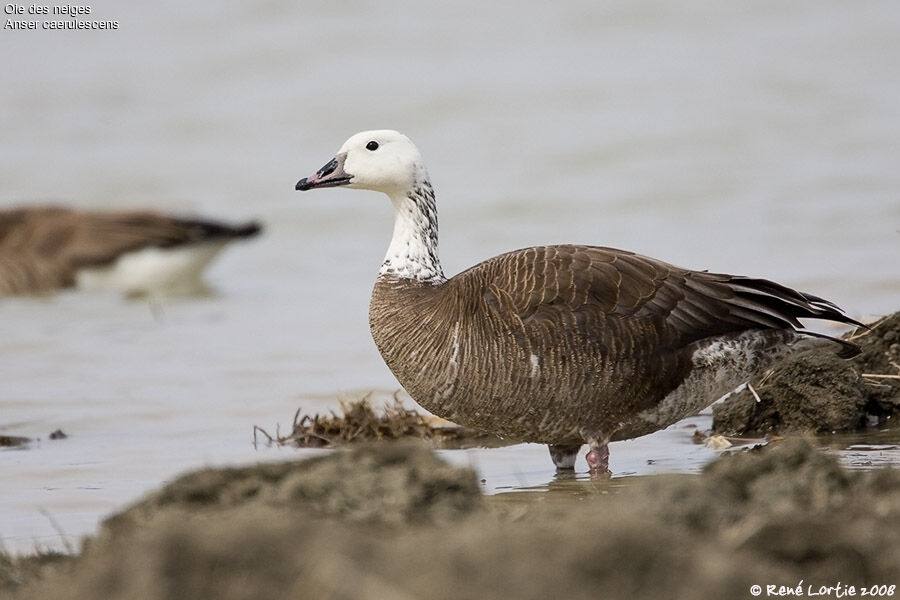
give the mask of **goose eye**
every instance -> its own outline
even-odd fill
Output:
[[[366,146],[366,150],[373,151],[378,150],[379,146],[378,142],[373,140],[374,141],[369,141]]]

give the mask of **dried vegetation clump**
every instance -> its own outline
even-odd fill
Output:
[[[502,444],[501,440],[479,431],[460,426],[440,418],[424,414],[405,406],[395,392],[392,402],[385,405],[380,412],[372,407],[370,393],[359,399],[350,401],[340,400],[340,414],[334,411],[327,414],[301,414],[301,408],[295,413],[291,433],[282,436],[277,429],[274,437],[258,426],[253,431],[265,438],[267,442],[282,445],[290,445],[301,448],[326,448],[361,442],[410,438],[425,439],[442,448],[455,448],[475,446],[493,446]]]

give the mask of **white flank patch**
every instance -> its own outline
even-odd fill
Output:
[[[457,359],[460,347],[459,342],[459,322],[457,321],[454,326],[453,338],[452,343],[452,354],[450,360],[451,366],[456,367],[457,365]]]
[[[203,270],[224,247],[228,241],[216,241],[167,249],[151,247],[124,254],[112,264],[105,267],[80,269],[76,274],[76,287],[87,290],[114,290],[129,295],[164,293],[182,294],[195,292],[203,289],[201,278]]]
[[[534,354],[531,354],[530,359],[531,364],[531,368],[530,377],[534,378],[539,372],[539,368],[540,364],[538,356]]]
[[[722,340],[711,343],[695,351],[692,357],[694,365],[698,367],[710,367],[719,365],[728,364],[743,360],[747,360],[750,350],[748,344],[742,343],[738,340]]]
[[[681,385],[664,398],[657,407],[641,412],[640,417],[646,421],[661,426],[667,426],[689,415],[699,411],[746,383],[753,373],[765,368],[778,356],[788,351],[787,347],[777,343],[767,350],[759,332],[748,331],[734,338],[718,339],[696,350],[692,356],[694,369]]]

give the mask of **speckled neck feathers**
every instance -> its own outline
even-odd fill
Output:
[[[424,283],[440,284],[446,280],[438,257],[438,225],[434,191],[425,174],[421,173],[412,188],[404,194],[398,193],[390,196],[395,209],[395,221],[392,239],[379,273],[379,278],[390,277]]]

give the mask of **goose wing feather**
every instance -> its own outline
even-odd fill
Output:
[[[624,347],[636,352],[639,345],[627,341],[643,338],[642,352],[663,352],[681,349],[706,338],[753,329],[802,329],[799,318],[820,318],[861,326],[833,305],[821,299],[766,280],[683,269],[652,258],[626,251],[602,247],[566,245],[529,248],[498,256],[456,276],[469,286],[477,285],[487,305],[508,315],[512,312],[521,323],[522,332],[528,337],[541,338],[577,335],[580,340],[596,343],[603,348]]]

